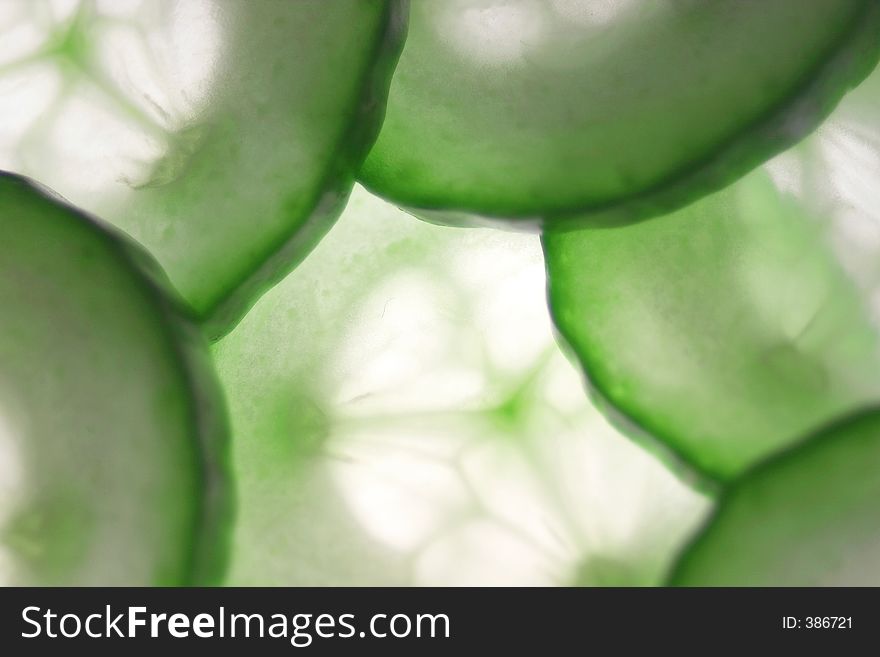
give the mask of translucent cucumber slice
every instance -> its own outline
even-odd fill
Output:
[[[123,229],[149,249],[214,337],[229,329],[256,297],[302,259],[332,223],[350,191],[353,177],[378,130],[390,77],[403,37],[403,5],[397,0],[299,0],[292,2],[241,0],[83,0],[64,3],[24,0],[0,2],[0,166],[41,180],[83,208]]]
[[[593,386],[612,406],[710,476],[724,480],[843,413],[880,397],[880,148],[880,96],[877,92],[880,70],[845,100],[815,136],[728,188],[675,213],[631,226],[551,232],[543,238],[550,282],[550,300],[557,327],[578,356]]]
[[[825,429],[800,446],[757,467],[732,484],[722,497],[715,514],[678,563],[671,580],[676,585],[697,586],[880,586],[880,518],[877,513],[877,501],[880,491],[880,412],[871,409]]]
[[[708,501],[607,424],[585,396],[580,375],[558,350],[546,310],[543,261],[537,236],[487,230],[457,231],[430,226],[357,188],[339,222],[308,259],[256,304],[235,330],[213,347],[234,426],[234,466],[240,498],[229,583],[239,585],[657,584],[665,579],[671,560],[708,508]]]
[[[225,567],[230,504],[225,478],[226,423],[223,405],[202,337],[163,294],[159,271],[144,253],[22,178],[0,172],[0,394],[0,583],[15,585],[168,585],[217,583]]]
[[[880,6],[875,0],[818,0],[805,11],[802,0],[646,2],[635,0],[459,0],[439,2],[413,2],[407,41],[391,87],[385,123],[359,177],[372,190],[433,221],[458,225],[484,222],[486,215],[526,226],[538,225],[618,223],[670,211],[724,185],[805,135],[875,63],[880,42]]]

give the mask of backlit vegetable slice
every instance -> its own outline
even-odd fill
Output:
[[[230,504],[224,478],[226,427],[222,403],[203,339],[163,294],[159,271],[143,252],[22,178],[0,172],[0,494],[0,583],[18,585],[167,585],[216,583],[224,570]]]
[[[806,11],[801,0],[682,2],[647,2],[636,0],[419,0],[413,2],[407,41],[392,83],[386,120],[360,175],[370,189],[436,223],[484,223],[486,215],[524,225],[557,224],[567,220],[585,224],[618,223],[670,211],[726,184],[806,134],[829,112],[845,90],[865,75],[876,60],[880,33],[880,5],[873,0],[817,0]]]
[[[79,206],[127,231],[155,255],[179,291],[215,336],[227,330],[261,292],[301,260],[329,227],[349,194],[355,173],[378,130],[390,76],[403,37],[403,5],[397,0],[299,0],[295,2],[258,0],[83,0],[65,3],[8,0],[0,3],[0,166],[40,179]]]
[[[656,584],[664,580],[670,560],[707,509],[707,500],[682,483],[654,459],[611,428],[586,398],[579,374],[558,350],[546,310],[543,263],[537,236],[487,230],[459,231],[430,226],[357,188],[339,222],[308,259],[256,304],[235,330],[213,347],[234,427],[234,464],[240,499],[229,583],[238,585],[543,584]]]
[[[545,237],[552,309],[558,328],[576,352],[596,390],[615,407],[709,475],[724,480],[834,418],[880,396],[880,305],[880,96],[877,92],[880,70],[846,99],[818,134],[732,186],[674,213],[632,226],[551,233]]]
[[[880,410],[864,412],[824,430],[801,446],[757,467],[730,486],[721,499],[716,513],[680,561],[672,577],[672,584],[691,586],[880,586],[880,517],[876,511],[880,494]]]

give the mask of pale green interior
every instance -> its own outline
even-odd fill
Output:
[[[877,7],[864,0],[812,0],[807,11],[802,0],[764,0],[760,2],[683,0],[596,2],[592,0],[416,0],[412,5],[409,33],[392,83],[385,123],[360,175],[372,191],[414,208],[466,211],[527,221],[539,218],[552,226],[561,213],[600,213],[624,204],[623,220],[659,214],[735,178],[809,131],[852,83],[865,73],[863,61],[876,56]]]
[[[616,407],[710,476],[727,480],[829,421],[880,397],[880,186],[880,114],[877,110],[879,70],[848,97],[817,133],[738,182],[675,213],[626,227],[551,233],[545,236],[552,305],[557,325],[579,355],[589,378]]]
[[[217,474],[203,450],[220,444],[223,423],[204,416],[223,412],[214,399],[210,410],[201,404],[210,397],[211,381],[192,369],[185,352],[198,349],[200,342],[184,332],[183,324],[119,241],[70,209],[55,203],[25,183],[3,174],[0,178],[0,305],[4,310],[0,328],[0,550],[0,583],[16,585],[175,585],[195,583],[192,575],[203,567],[199,533],[213,528],[214,517],[205,507]],[[222,550],[223,535],[210,533],[208,550]],[[203,435],[208,427],[221,435]]]
[[[709,503],[674,478],[662,465],[611,428],[587,400],[579,374],[557,349],[547,316],[540,246],[537,237],[484,230],[463,231],[427,225],[358,189],[336,227],[303,264],[256,305],[239,327],[213,349],[228,396],[235,436],[234,461],[240,502],[229,584],[657,584],[675,552]]]
[[[67,3],[9,0],[0,3],[0,167],[35,177],[75,203],[122,228],[150,250],[198,315],[233,323],[258,293],[302,258],[335,218],[332,198],[343,199],[379,117],[381,81],[390,75],[399,28],[391,24],[392,4],[379,0],[300,0],[291,3],[236,0],[82,0]],[[284,263],[270,259],[285,247]]]

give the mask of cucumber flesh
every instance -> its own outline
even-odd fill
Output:
[[[544,238],[552,310],[559,330],[573,348],[597,391],[642,430],[648,431],[709,476],[723,481],[835,418],[880,397],[880,333],[877,329],[880,245],[880,69],[850,95],[816,134],[735,184],[684,209],[647,222],[617,228],[549,231]]]
[[[755,468],[734,483],[721,498],[716,512],[680,560],[671,578],[672,584],[689,586],[880,586],[880,520],[875,510],[880,491],[880,412],[874,409],[859,414],[822,431],[800,446]]]
[[[118,226],[148,248],[214,338],[228,330],[263,291],[296,265],[325,233],[344,204],[356,172],[378,130],[388,86],[404,30],[403,5],[397,0],[298,0],[292,3],[243,0],[155,0],[131,3],[84,0],[65,4],[12,0],[0,5],[0,167],[32,177],[59,191],[74,204]]]
[[[158,269],[141,250],[23,178],[0,172],[0,396],[0,582],[13,585],[169,585],[218,583],[224,569],[230,505],[225,476],[226,425],[224,407],[203,339],[164,292]]]
[[[616,224],[661,214],[718,189],[803,137],[826,116],[847,89],[864,77],[876,61],[880,38],[880,6],[873,0],[818,0],[805,11],[801,0],[685,2],[483,0],[423,1],[412,4],[408,36],[391,88],[385,123],[359,177],[369,189],[431,221],[453,225],[486,223],[487,219],[529,227],[574,224]]]
[[[707,509],[707,500],[607,424],[585,395],[579,374],[558,349],[546,310],[543,264],[538,236],[490,230],[456,231],[429,226],[357,187],[339,222],[308,259],[255,305],[237,328],[213,347],[235,430],[234,464],[239,493],[239,510],[229,582],[234,585],[298,585],[657,584],[665,578],[670,560]]]

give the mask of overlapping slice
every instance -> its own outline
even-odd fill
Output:
[[[453,0],[446,2],[414,1],[406,44],[392,84],[386,119],[360,177],[374,192],[412,208],[431,221],[456,224],[485,221],[485,214],[523,224],[559,224],[563,219],[590,224],[627,221],[671,210],[722,186],[807,133],[875,62],[880,34],[880,6],[873,0],[818,0],[805,9],[801,0],[644,2],[635,0]]]
[[[145,254],[26,180],[0,172],[0,500],[0,583],[19,585],[167,585],[217,582],[224,568],[230,503],[224,477],[226,429],[224,410],[202,338],[163,294],[157,268]]]
[[[0,167],[31,175],[58,190],[76,204],[117,225],[146,246],[167,271],[171,280],[214,336],[226,331],[258,295],[304,257],[331,224],[350,190],[354,174],[379,128],[388,83],[403,36],[403,4],[397,0],[298,0],[294,3],[241,0],[84,0],[64,3],[12,0],[0,3]]]
[[[681,559],[671,579],[673,584],[693,586],[880,586],[880,517],[877,512],[877,500],[880,494],[880,411],[874,409],[856,415],[823,430],[802,445],[757,467],[732,484],[721,499],[716,513]]]
[[[663,580],[670,560],[708,504],[651,457],[613,430],[589,403],[577,372],[557,349],[546,312],[543,267],[538,237],[491,230],[456,231],[427,225],[357,188],[336,227],[301,266],[261,299],[233,332],[214,346],[218,369],[229,398],[234,434],[234,464],[241,500],[229,582],[240,585],[483,584],[653,584]]]
[[[880,71],[849,96],[819,133],[734,185],[675,213],[627,227],[549,233],[545,238],[552,310],[559,330],[575,350],[596,390],[619,410],[712,477],[726,479],[828,421],[880,396],[880,332],[877,328],[880,269],[880,96],[876,95]]]

